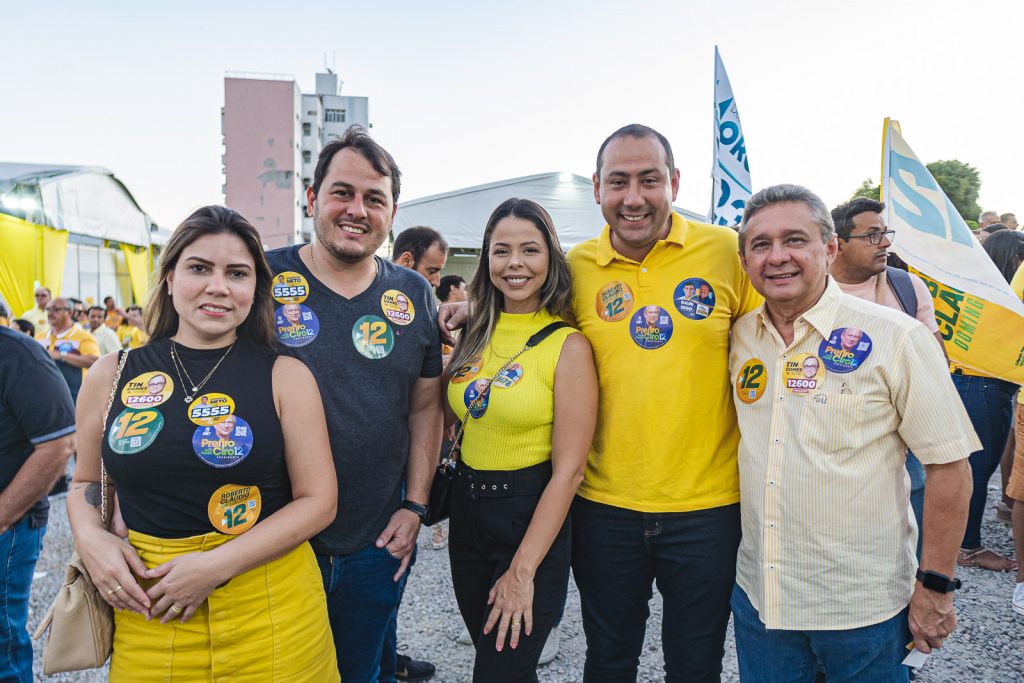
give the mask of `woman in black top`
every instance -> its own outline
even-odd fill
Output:
[[[337,500],[336,482],[322,405],[314,377],[300,361],[275,353],[270,273],[256,230],[237,213],[219,206],[197,210],[176,231],[164,249],[158,280],[146,307],[151,343],[128,353],[112,394],[120,353],[102,357],[85,377],[78,405],[78,462],[67,504],[76,546],[102,596],[118,610],[110,680],[261,680],[338,681],[336,661],[317,564],[306,540],[334,520]],[[116,491],[129,543],[102,527],[100,453],[110,476],[109,498]]]

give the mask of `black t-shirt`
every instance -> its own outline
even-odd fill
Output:
[[[6,489],[37,446],[75,432],[75,413],[68,387],[52,359],[39,343],[22,333],[0,326],[0,490]],[[47,519],[48,502],[45,496],[28,511],[41,524]]]
[[[335,521],[311,541],[317,552],[344,555],[354,553],[374,542],[401,503],[405,468],[409,450],[408,424],[411,390],[418,379],[440,376],[442,366],[434,300],[431,286],[420,274],[377,258],[378,275],[365,291],[348,300],[324,286],[299,260],[299,245],[275,250],[267,254],[272,270],[278,336],[288,353],[304,361],[316,378],[324,405],[339,487],[338,513]]]
[[[121,512],[128,529],[163,538],[180,538],[213,532],[240,534],[286,505],[293,497],[284,458],[282,432],[273,397],[272,370],[278,354],[260,349],[240,338],[225,357],[226,348],[207,350],[191,349],[175,343],[175,350],[186,372],[177,371],[172,361],[170,339],[160,339],[130,352],[120,379],[118,391],[106,425],[103,442],[103,456],[109,475],[117,486]],[[188,404],[183,399],[193,393],[189,379],[200,384],[221,357],[219,367]]]

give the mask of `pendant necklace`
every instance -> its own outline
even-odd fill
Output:
[[[171,338],[171,348],[170,353],[175,370],[185,394],[184,401],[186,404],[191,403],[195,396],[203,386],[207,383],[230,352],[235,344],[235,341],[230,345],[208,374],[197,384],[192,380],[179,356],[175,350],[175,341]],[[183,387],[191,385],[191,396]],[[184,379],[187,379],[188,383],[186,384]],[[181,377],[184,372],[184,378]]]

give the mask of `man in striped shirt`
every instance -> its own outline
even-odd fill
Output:
[[[966,457],[980,445],[946,371],[945,359],[926,328],[910,316],[846,295],[827,274],[838,248],[831,216],[819,198],[804,187],[781,185],[762,190],[749,201],[740,230],[740,259],[754,287],[766,298],[763,307],[742,317],[733,327],[730,370],[741,436],[739,456],[743,534],[732,601],[741,678],[754,681],[793,680],[795,670],[813,676],[816,661],[822,661],[829,681],[906,681],[907,669],[902,667],[908,626],[919,651],[940,647],[957,623],[952,599],[956,552],[964,530],[971,485]],[[909,486],[904,466],[907,446],[916,453],[928,473],[920,570],[915,559],[917,529],[909,505]]]

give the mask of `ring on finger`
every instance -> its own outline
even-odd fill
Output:
[[[111,595],[123,589],[123,588],[124,587],[119,584],[113,588],[107,591],[107,595]]]
[[[512,619],[511,624],[512,626],[516,627],[520,626],[520,621],[521,620],[513,618],[515,619]]]
[[[176,614],[181,613],[184,609],[175,604],[172,604],[168,609],[169,612]]]

